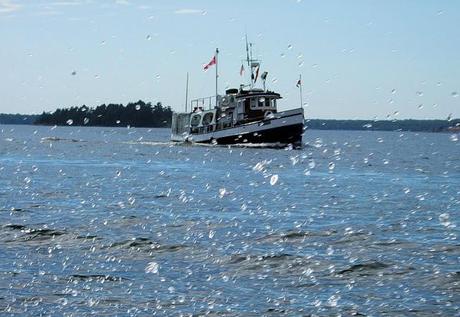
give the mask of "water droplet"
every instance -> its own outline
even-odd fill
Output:
[[[450,227],[451,225],[450,219],[450,215],[447,213],[442,213],[444,214],[440,214],[439,219],[440,223],[444,226],[446,227]]]
[[[450,136],[450,140],[454,142],[457,142],[459,139],[457,134],[453,134],[451,135]]]
[[[101,45],[105,45],[106,42],[105,41],[101,41]]]
[[[341,297],[340,295],[331,295],[333,296],[329,297],[327,303],[332,307],[336,307]]]
[[[141,109],[141,106],[140,105],[136,105],[135,108],[137,111]]]
[[[76,71],[72,71],[71,74],[73,76],[74,76],[78,73]]]
[[[419,104],[417,108],[420,110],[423,109],[424,105],[423,107],[423,104]]]
[[[120,120],[116,120],[116,124],[120,124],[122,122]]]
[[[214,230],[210,230],[208,236],[210,239],[214,239],[212,238],[214,237],[216,232]]]
[[[314,160],[312,160],[308,163],[309,169],[314,169],[316,165],[316,164]]]
[[[89,121],[89,118],[85,117],[83,121],[83,122],[85,125],[89,123],[90,119]]]
[[[391,93],[394,94],[396,93],[396,89],[392,89]]]
[[[278,176],[279,175],[275,174],[271,176],[270,181],[270,185],[272,185],[272,186],[276,184],[278,180]]]
[[[285,53],[281,53],[280,55],[282,59],[283,58],[285,57]]]
[[[148,273],[158,274],[159,270],[159,264],[156,262],[149,262],[145,269],[145,272]]]
[[[229,276],[228,275],[224,275],[223,274],[222,279],[224,282],[228,282],[229,280]]]
[[[400,115],[399,114],[399,111],[394,111],[393,115],[396,116]]]
[[[451,96],[455,98],[458,97],[459,94],[455,91],[451,93]]]
[[[335,167],[335,163],[333,162],[329,162],[328,167],[329,171],[333,171]]]
[[[67,125],[72,125],[73,124],[73,120],[72,119],[68,119],[66,122]]]
[[[293,47],[290,43],[287,47],[288,50],[291,50]]]
[[[224,197],[225,196],[227,192],[225,188],[220,188],[219,190],[219,194],[220,198]]]
[[[151,40],[151,35],[147,35],[146,38],[147,40]]]
[[[418,91],[416,92],[417,96],[422,97],[424,93],[422,91]]]
[[[129,204],[132,205],[135,203],[135,198],[133,197],[129,197],[128,200]]]

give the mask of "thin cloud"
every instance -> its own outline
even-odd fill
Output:
[[[127,0],[116,0],[115,3],[121,5],[131,5],[131,3]]]
[[[82,2],[80,1],[57,1],[47,4],[50,6],[77,6],[82,4]]]
[[[195,9],[189,9],[185,8],[183,9],[179,9],[173,12],[176,14],[202,14],[203,12],[203,10]]]
[[[20,9],[21,9],[22,6],[9,0],[0,0],[0,13],[9,13],[14,12]]]

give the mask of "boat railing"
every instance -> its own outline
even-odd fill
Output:
[[[214,108],[217,104],[217,100],[219,96],[211,96],[200,98],[194,99],[190,101],[191,109],[193,111],[201,108],[203,110],[209,109],[209,110]]]

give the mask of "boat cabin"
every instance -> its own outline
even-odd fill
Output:
[[[223,129],[247,123],[271,118],[277,111],[277,100],[281,98],[280,94],[269,91],[265,91],[261,89],[255,89],[245,90],[241,88],[239,89],[229,89],[226,91],[226,95],[221,97],[216,108],[217,120],[217,129]]]
[[[227,89],[224,96],[202,98],[191,101],[192,112],[177,114],[173,122],[173,132],[177,134],[184,133],[198,134],[207,133],[253,122],[272,119],[277,112],[277,100],[282,98],[279,94],[271,91],[267,91],[260,89],[252,89],[246,90],[241,87],[238,89]],[[217,106],[212,107],[212,100],[217,101]],[[205,109],[207,104],[209,109]]]

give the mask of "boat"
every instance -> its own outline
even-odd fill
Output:
[[[246,85],[242,84],[239,88],[231,88],[226,90],[224,95],[218,95],[217,82],[218,77],[217,68],[217,57],[220,50],[216,49],[215,55],[205,67],[216,66],[216,95],[212,96],[190,100],[190,111],[187,111],[188,101],[188,73],[187,77],[185,112],[174,112],[172,118],[172,128],[171,140],[175,142],[206,143],[223,145],[242,144],[260,144],[284,146],[301,147],[304,128],[304,112],[302,107],[284,111],[278,111],[278,101],[282,98],[280,94],[266,89],[265,81],[268,73],[264,72],[261,76],[263,88],[255,88],[259,73],[260,61],[252,59],[252,43],[249,55],[248,45],[246,41],[247,63],[251,71],[250,84]],[[301,78],[296,84],[301,86]],[[242,65],[240,74],[244,69]]]

